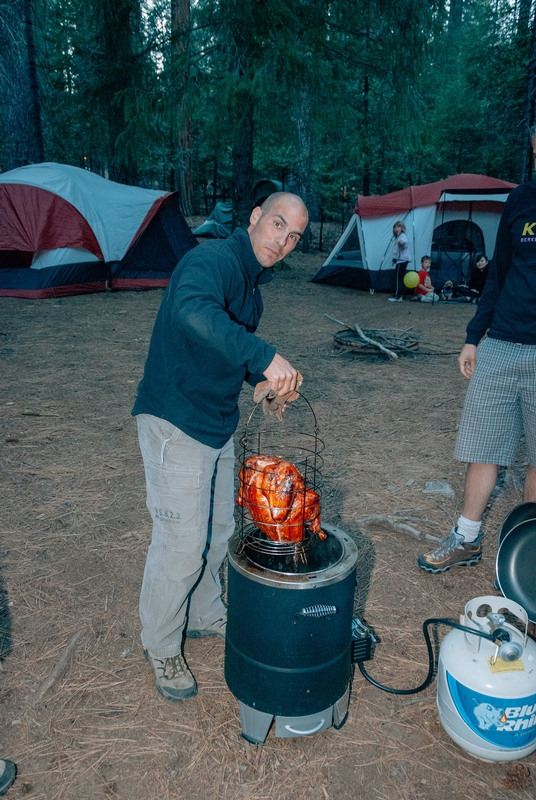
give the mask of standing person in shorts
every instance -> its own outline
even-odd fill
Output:
[[[456,565],[477,565],[482,555],[482,517],[497,480],[498,465],[512,466],[521,436],[524,432],[528,466],[524,489],[524,501],[536,501],[536,181],[530,181],[513,189],[505,205],[498,231],[495,251],[484,290],[474,317],[467,326],[466,342],[458,359],[461,372],[470,381],[465,401],[454,454],[455,458],[467,463],[463,509],[457,523],[435,551],[418,556],[419,567],[428,572],[441,573]],[[536,152],[536,127],[531,130],[531,141]]]

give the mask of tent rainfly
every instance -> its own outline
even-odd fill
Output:
[[[353,214],[344,232],[322,267],[312,281],[345,286],[372,291],[392,291],[394,286],[394,271],[391,257],[393,242],[393,224],[400,219],[405,224],[413,259],[408,268],[419,269],[422,255],[432,255],[431,281],[439,290],[447,279],[457,281],[468,277],[474,266],[475,255],[481,251],[492,257],[500,217],[504,203],[516,184],[477,174],[460,174],[434,183],[411,187],[382,196],[359,196]]]
[[[205,221],[199,227],[194,230],[194,235],[197,236],[211,238],[226,238],[232,234],[232,222],[233,210],[232,201],[217,202],[212,211]],[[269,195],[275,192],[283,191],[283,184],[277,180],[265,179],[261,179],[255,185],[253,191],[254,202],[253,207],[263,204]]]
[[[0,175],[0,297],[43,298],[119,289],[144,289],[165,287],[178,261],[197,242],[180,211],[177,193],[168,193],[119,184],[77,167],[53,163],[43,163],[21,167]]]
[[[218,202],[203,224],[194,230],[194,235],[197,236],[211,238],[226,238],[232,234],[232,201],[225,202]]]

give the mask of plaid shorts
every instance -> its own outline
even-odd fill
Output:
[[[476,366],[467,391],[454,453],[454,457],[460,461],[472,463],[485,463],[507,466],[513,465],[520,438],[524,432],[527,458],[530,464],[536,467],[536,345],[517,344],[500,340],[487,338],[478,346]]]

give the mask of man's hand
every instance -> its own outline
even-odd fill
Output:
[[[271,389],[281,396],[299,388],[299,373],[288,361],[276,353],[271,363],[263,373],[267,379]]]
[[[477,349],[475,345],[465,344],[458,358],[459,367],[462,375],[468,379],[472,378],[473,371],[476,365],[476,353]]]

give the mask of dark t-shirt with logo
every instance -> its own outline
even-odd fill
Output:
[[[487,330],[490,337],[506,341],[525,344],[536,344],[536,180],[522,184],[512,190],[505,204],[498,231],[494,255],[490,265],[488,278],[475,315],[467,327],[466,343],[477,345]]]

